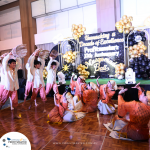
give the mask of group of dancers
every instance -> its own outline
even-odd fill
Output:
[[[139,102],[133,101],[129,102],[125,102],[123,98],[124,93],[128,90],[122,87],[118,87],[115,81],[113,80],[108,81],[108,83],[101,86],[97,79],[97,84],[90,82],[87,84],[83,76],[79,76],[75,82],[72,75],[70,85],[71,90],[75,92],[74,96],[69,92],[65,92],[63,95],[59,94],[58,86],[56,82],[56,74],[59,63],[54,57],[50,57],[50,60],[47,67],[48,75],[47,80],[46,91],[45,89],[45,85],[43,77],[43,73],[45,62],[45,60],[39,55],[41,50],[37,49],[29,58],[26,67],[28,73],[27,78],[24,101],[22,105],[24,109],[26,104],[26,100],[31,90],[32,90],[32,94],[29,108],[30,110],[34,102],[35,106],[37,106],[36,98],[39,92],[44,107],[43,110],[44,114],[46,112],[45,105],[46,100],[47,102],[46,94],[47,96],[52,88],[54,92],[54,102],[55,106],[48,114],[48,122],[55,124],[61,124],[64,122],[73,122],[85,117],[87,113],[95,112],[95,111],[99,110],[101,114],[106,115],[115,113],[118,108],[118,114],[114,118],[111,123],[103,124],[107,129],[111,131],[110,136],[114,138],[122,139],[137,140],[149,140],[149,130],[148,125],[150,118],[150,107],[148,104],[147,96],[145,96],[144,91],[138,84],[134,87],[138,89]],[[20,58],[13,59],[12,52],[0,56],[1,64],[1,72],[0,95],[0,110],[9,97],[12,105],[11,109],[14,109],[14,118],[21,119],[17,112],[18,100],[17,90],[19,89],[18,78],[17,72],[20,67],[22,63]],[[120,90],[118,96],[118,105],[115,105],[112,100],[112,96],[113,97],[117,89]]]

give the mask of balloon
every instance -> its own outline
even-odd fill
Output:
[[[123,75],[125,72],[124,70],[121,70],[120,73],[121,74]]]
[[[120,26],[120,22],[116,22],[115,26],[118,27]]]
[[[135,50],[133,52],[134,55],[138,54],[138,52],[139,51]]]
[[[134,30],[134,27],[132,25],[130,28],[130,31]]]
[[[137,49],[137,45],[135,45],[134,44],[133,49]]]
[[[136,49],[139,50],[140,48],[138,45]]]
[[[141,32],[140,35],[144,37],[145,36],[145,32]]]
[[[133,46],[133,41],[129,41],[128,45],[129,43],[129,46]]]
[[[144,41],[146,41],[146,37],[142,37],[142,41],[146,42]]]
[[[78,28],[78,32],[81,32],[81,28]]]
[[[147,47],[145,46],[144,45],[143,50],[147,50]]]
[[[128,20],[126,19],[121,20],[124,22],[122,23],[128,23]]]
[[[144,42],[140,41],[138,44],[139,46],[144,44]]]
[[[143,51],[145,50],[141,49],[139,51],[141,54],[145,52]]]
[[[121,29],[118,30],[119,33],[123,33],[123,30]]]
[[[129,29],[125,29],[124,33],[127,34],[130,32]]]
[[[132,54],[131,57],[132,58],[136,57]]]
[[[145,53],[145,56],[148,57],[148,53]]]
[[[123,19],[127,19],[127,15],[123,15],[122,18]]]
[[[82,24],[79,24],[79,28],[82,28],[83,27]]]
[[[131,16],[129,16],[130,21],[133,21],[133,17]]]
[[[143,79],[147,79],[148,77],[148,75],[146,73],[142,75]]]
[[[78,29],[78,26],[76,25],[73,27],[76,29]]]
[[[128,28],[130,28],[132,25],[131,21],[130,23],[127,23],[126,26]]]
[[[84,31],[86,31],[86,28],[84,27],[81,29]]]
[[[130,45],[129,50],[133,50],[133,47],[131,46]]]

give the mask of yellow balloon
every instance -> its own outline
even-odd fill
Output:
[[[77,29],[78,29],[78,26],[76,24],[74,28]]]
[[[125,66],[123,65],[119,68],[122,70],[126,69],[125,68]]]
[[[81,29],[84,31],[86,31],[86,28],[84,27]]]
[[[133,52],[134,55],[137,55],[138,53],[137,49],[136,51],[135,49]]]
[[[78,32],[81,32],[81,28],[78,28]]]
[[[138,45],[134,45],[133,48],[133,49],[137,49]]]
[[[143,49],[146,50],[147,50],[147,46],[144,46]]]
[[[72,28],[75,28],[75,24],[72,24]]]
[[[124,25],[124,21],[122,20],[119,21],[120,25]]]
[[[134,58],[136,56],[132,55],[131,54],[131,58]]]
[[[133,47],[131,46],[130,45],[129,50],[133,50]]]
[[[126,26],[128,28],[129,28],[133,25],[131,23],[127,23]]]
[[[118,27],[120,26],[120,22],[116,22],[115,26]]]
[[[130,28],[130,31],[134,30],[134,27],[132,25]]]
[[[119,33],[123,33],[123,30],[121,29],[118,30]]]
[[[133,21],[133,17],[131,16],[129,16],[130,21]]]
[[[77,29],[76,31],[74,28],[73,33],[77,33]]]
[[[131,51],[129,51],[129,55],[132,55],[134,53]]]
[[[121,69],[120,74],[124,75],[125,71],[123,69],[122,71]]]
[[[79,28],[82,28],[83,27],[82,24],[79,24]]]
[[[123,19],[124,24],[125,23],[128,23],[128,20],[127,19]]]
[[[127,34],[130,32],[129,29],[125,29],[124,33]]]
[[[148,53],[145,53],[145,56],[148,57]]]
[[[123,21],[125,19],[127,19],[127,15],[123,15],[122,17]]]
[[[141,41],[137,44],[140,45],[144,45],[144,43],[145,42]]]
[[[142,54],[145,52],[143,51],[145,50],[141,49],[138,51]]]
[[[81,35],[85,34],[83,33],[85,32],[80,32]]]

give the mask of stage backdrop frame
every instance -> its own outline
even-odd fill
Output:
[[[124,53],[124,41],[123,34],[118,32],[116,29],[115,31],[113,31],[98,33],[84,35],[79,39],[80,49],[80,55],[81,63],[85,65],[90,73],[89,79],[90,78],[94,78],[98,76],[99,76],[102,78],[107,78],[111,76],[109,75],[115,75],[115,66],[120,63],[124,63],[125,62]]]

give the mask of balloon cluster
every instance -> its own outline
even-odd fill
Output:
[[[71,31],[73,32],[73,38],[76,40],[83,35],[86,30],[85,26],[84,28],[82,24],[76,25],[77,24],[73,24],[72,27]]]
[[[88,78],[89,74],[90,74],[89,71],[84,70],[88,68],[84,65],[80,64],[80,66],[79,64],[77,68],[79,75],[85,76],[83,77]]]
[[[123,77],[125,73],[124,69],[125,71],[125,65],[122,63],[118,64],[117,64],[115,68],[115,78],[118,78],[121,74]]]
[[[142,53],[143,54],[145,54],[148,58],[148,54],[144,52],[148,49],[147,48],[144,44],[144,42],[140,41],[137,45],[131,46],[129,48],[129,54],[131,58],[140,57]]]
[[[76,52],[74,52],[76,51],[72,52],[72,49],[71,51],[67,51],[63,56],[64,60],[68,63],[74,63],[76,58]]]
[[[128,46],[132,46],[138,44],[138,42],[142,41],[145,42],[146,41],[145,32],[141,31],[138,31],[134,32],[128,36],[128,34],[125,35],[125,45],[127,45],[127,35],[128,37]]]
[[[47,78],[48,73],[46,69],[46,67],[44,67],[43,73],[43,77],[45,81]]]
[[[131,16],[127,17],[127,15],[125,15],[121,18],[123,19],[118,22],[117,21],[115,25],[119,33],[123,33],[123,29],[125,34],[126,34],[130,32],[130,31],[135,29],[134,28],[132,25],[133,17]]]
[[[133,69],[136,74],[136,77],[139,78],[148,79],[146,78],[150,77],[150,59],[148,59],[148,57],[142,54],[141,55],[140,57],[133,58],[135,59],[130,59],[130,63],[129,67]]]

